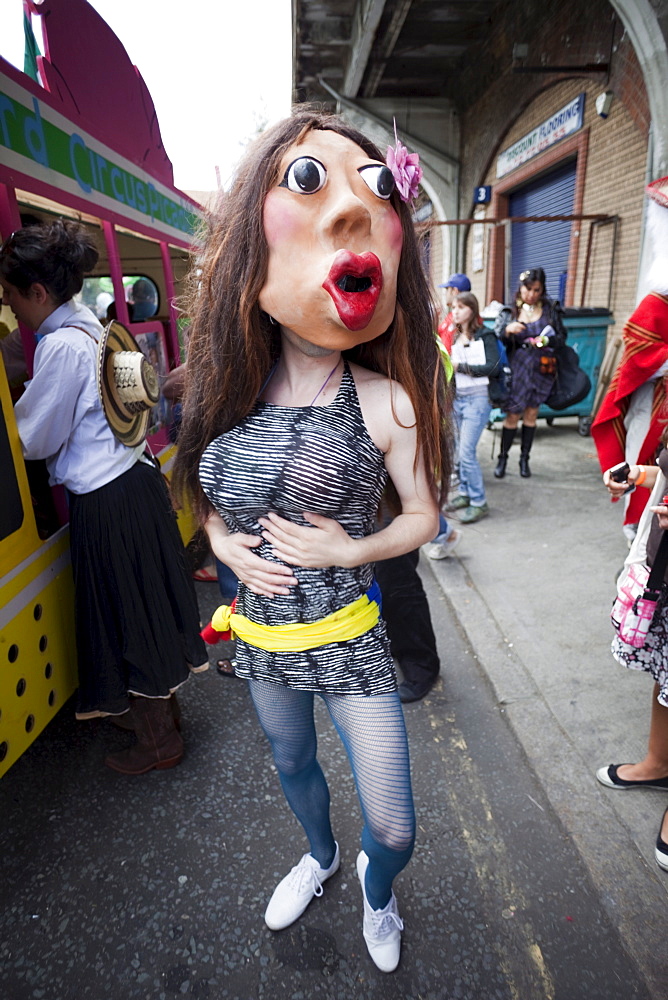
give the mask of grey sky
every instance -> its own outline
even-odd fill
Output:
[[[219,165],[224,185],[247,140],[264,120],[274,121],[288,113],[290,105],[291,64],[290,0],[165,0],[161,4],[144,0],[92,0],[92,4],[120,39],[133,63],[138,67],[153,98],[165,147],[173,163],[176,187],[189,190],[210,190],[216,186],[215,166]],[[23,65],[22,0],[0,0],[3,27],[0,43],[0,54],[21,69]]]

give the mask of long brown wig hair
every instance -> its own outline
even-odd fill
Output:
[[[242,420],[252,409],[281,347],[277,331],[259,305],[259,296],[267,278],[268,248],[263,227],[263,200],[278,180],[281,160],[290,147],[300,142],[310,130],[331,130],[353,141],[372,159],[385,162],[380,150],[364,135],[339,117],[304,106],[297,106],[290,117],[267,129],[250,147],[239,168],[229,193],[208,219],[202,247],[191,275],[184,310],[191,320],[182,422],[172,483],[179,501],[189,494],[200,520],[205,520],[212,508],[201,488],[198,475],[199,462],[207,444]],[[434,469],[437,499],[446,497],[450,473],[449,436],[447,432],[447,388],[435,334],[435,311],[422,266],[410,211],[395,190],[390,199],[402,222],[403,247],[399,264],[395,316],[387,331],[372,341],[344,352],[344,357],[398,381],[408,393],[415,411],[418,440],[427,469]]]

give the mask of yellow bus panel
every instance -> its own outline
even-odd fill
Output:
[[[20,495],[23,514],[22,521],[18,529],[0,541],[0,586],[3,577],[42,544],[37,532],[35,520],[32,511],[32,501],[18,432],[13,412],[13,407],[4,367],[0,359],[0,405],[2,409],[3,432],[6,433],[15,476]],[[10,469],[0,471],[3,482],[0,488],[9,489]]]
[[[12,577],[0,590],[0,777],[17,760],[72,694],[77,686],[76,654],[74,632],[74,593],[70,562],[68,529],[64,528],[44,544],[44,549],[20,572]]]

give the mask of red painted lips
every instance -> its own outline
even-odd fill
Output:
[[[331,296],[341,320],[350,331],[359,331],[368,326],[373,316],[383,284],[381,263],[379,259],[372,251],[359,255],[342,249],[337,253],[327,278],[322,286]]]

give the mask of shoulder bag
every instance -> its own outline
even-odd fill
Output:
[[[546,401],[547,406],[555,410],[562,410],[574,405],[584,399],[591,390],[591,382],[589,376],[579,365],[579,360],[576,351],[565,343],[562,347],[555,348],[557,367],[554,385],[550,395]]]
[[[506,348],[502,340],[497,337],[497,342],[499,354],[499,361],[495,375],[489,376],[488,392],[490,403],[495,407],[502,409],[507,402],[511,391],[511,371],[508,359]]]
[[[644,563],[633,563],[628,567],[628,571],[620,576],[617,595],[611,613],[611,621],[621,640],[632,647],[640,648],[645,645],[648,632],[656,610],[668,562],[668,532],[664,530],[651,572]]]

